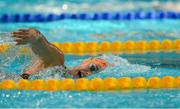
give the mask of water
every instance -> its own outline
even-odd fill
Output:
[[[153,108],[154,107],[163,108],[167,107],[170,108],[179,107],[179,102],[178,102],[180,98],[179,90],[142,90],[140,91],[119,92],[77,92],[73,91],[65,92],[56,92],[36,91],[0,91],[1,92],[0,96],[1,98],[0,105],[5,108],[12,107],[20,108],[22,107],[41,108],[45,108],[43,107],[50,108],[60,108],[64,107],[69,108],[77,107],[82,108],[91,108],[100,107],[105,108],[109,107],[113,108],[116,107],[133,108],[131,107],[137,108],[144,107],[148,108],[149,107]]]
[[[0,43],[5,42],[11,43],[14,47],[7,52],[0,55],[0,71],[10,75],[18,75],[37,57],[33,55],[30,56],[18,54],[18,50],[22,46],[14,46],[12,39],[7,32],[11,32],[21,28],[37,28],[43,33],[50,42],[64,42],[69,41],[73,42],[82,41],[95,41],[99,42],[106,41],[113,41],[118,40],[123,41],[132,40],[136,41],[141,40],[157,40],[161,41],[167,39],[174,40],[179,39],[180,29],[180,22],[177,20],[144,20],[122,21],[91,21],[69,20],[62,21],[58,21],[46,23],[0,23]],[[62,91],[58,92],[36,91],[2,90],[0,92],[0,107],[7,108],[14,107],[19,108],[21,107],[38,108],[74,107],[78,108],[87,107],[110,107],[114,108],[119,107],[137,107],[135,108],[156,107],[160,108],[163,107],[179,107],[180,101],[179,89],[173,89],[169,90],[136,90],[130,91],[100,92],[90,92]],[[142,76],[148,78],[152,76],[157,76],[162,77],[168,75],[175,76],[179,76],[180,68],[180,54],[174,52],[170,53],[159,53],[137,54],[123,54],[119,55],[105,54],[99,56],[111,61],[116,67],[109,67],[100,73],[87,77],[90,79],[94,77],[99,77],[103,78],[108,77],[131,77]],[[134,9],[133,7],[125,9],[130,4],[126,2],[121,2],[122,7],[122,9],[118,3],[112,0],[111,2],[105,3],[101,1],[95,2],[91,1],[87,2],[78,1],[74,2],[61,1],[57,2],[53,0],[51,1],[39,1],[35,2],[31,0],[27,2],[20,0],[18,4],[9,0],[5,1],[0,1],[0,8],[1,6],[0,14],[5,13],[24,13],[28,12],[33,13],[37,13],[41,12],[45,13],[74,12],[80,12],[84,11],[93,12],[99,9],[102,11],[107,11],[105,10],[114,11],[118,10],[127,11]],[[83,56],[65,55],[65,64],[70,67],[80,64],[82,61],[91,56]],[[143,9],[147,10],[152,7],[154,2],[150,5],[146,2],[144,6],[140,3],[134,3],[132,5],[139,4],[139,8],[144,7]],[[19,10],[19,5],[26,7],[22,10]],[[112,6],[113,4],[113,9],[109,10]],[[83,8],[83,6],[87,6],[87,8]],[[101,8],[105,6],[108,8]],[[50,71],[48,69],[45,73]],[[162,4],[166,4],[163,1]]]
[[[179,10],[179,8],[180,2],[177,0],[172,0],[168,2],[165,2],[165,0],[161,1],[149,1],[149,2],[141,0],[142,1],[138,1],[128,0],[128,2],[125,0],[106,0],[106,2],[103,1],[105,0],[95,0],[97,1],[91,0],[67,0],[69,1],[63,0],[38,0],[28,0],[28,2],[27,2],[23,0],[18,0],[14,1],[10,0],[5,0],[7,1],[0,1],[0,5],[1,11],[0,9],[0,14],[9,13],[9,14],[22,13],[33,13],[31,14],[38,13],[53,13],[58,14],[64,12],[69,12],[73,13],[82,12],[96,12],[97,10],[102,12],[103,11],[110,11],[108,12],[117,11],[132,11],[143,10],[147,11],[152,10],[171,10],[175,11]],[[18,9],[21,8],[18,6],[23,6],[23,8],[22,10]],[[18,5],[17,3],[18,1]],[[8,5],[8,9],[7,7]]]
[[[104,41],[113,41],[118,40],[123,41],[132,40],[136,41],[141,40],[148,40],[146,41],[153,40],[162,40],[169,39],[174,40],[179,38],[180,30],[179,31],[180,26],[180,22],[177,20],[144,20],[122,21],[90,21],[70,20],[66,20],[62,21],[58,21],[46,23],[15,23],[12,25],[11,23],[7,24],[0,24],[0,32],[11,32],[16,30],[20,28],[36,28],[40,30],[46,37],[51,42],[55,41],[59,42],[72,41],[72,42],[83,41],[87,42],[88,41],[95,41],[99,42]]]

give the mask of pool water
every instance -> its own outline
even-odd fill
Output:
[[[0,24],[0,32],[7,32],[14,31],[20,28],[36,28],[40,30],[46,36],[49,41],[54,42],[54,41],[61,42],[71,41],[73,42],[82,41],[86,42],[91,41],[95,41],[99,42],[104,41],[112,41],[110,42],[117,40],[123,41],[132,40],[136,41],[141,40],[148,40],[146,41],[155,40],[163,40],[167,39],[174,40],[179,38],[180,31],[179,31],[178,27],[180,26],[180,22],[177,20],[143,20],[121,21],[91,21],[69,20],[64,20],[62,21],[58,21],[46,23],[14,23],[13,25],[10,23],[4,23]],[[4,38],[2,37],[4,36],[0,37],[0,38]]]
[[[62,12],[69,12],[73,13],[84,12],[97,12],[97,9],[99,12],[110,11],[108,12],[117,11],[115,12],[119,11],[123,12],[124,11],[132,11],[143,10],[148,11],[153,9],[154,10],[167,10],[165,6],[170,5],[171,7],[170,9],[177,12],[176,7],[178,7],[177,3],[178,4],[179,4],[178,0],[174,0],[170,2],[165,2],[168,0],[158,1],[153,1],[149,0],[149,1],[144,0],[138,1],[128,0],[128,2],[125,0],[106,0],[106,2],[103,1],[105,0],[95,0],[97,1],[91,0],[49,0],[28,0],[28,2],[23,0],[19,0],[15,1],[11,0],[7,0],[3,1],[0,1],[0,5],[1,11],[0,9],[0,14],[9,13],[7,14],[24,13],[45,13],[45,14],[49,13],[53,13],[58,14]],[[23,9],[19,9],[19,6],[23,6]],[[174,7],[172,5],[173,3]],[[18,5],[17,3],[18,1]]]
[[[146,40],[148,41],[153,40],[157,40],[161,41],[167,39],[174,40],[179,39],[180,29],[180,22],[177,20],[143,20],[121,21],[91,21],[69,20],[64,20],[62,21],[57,21],[45,23],[0,23],[0,33],[6,32],[10,32],[15,31],[20,28],[36,28],[40,30],[50,42],[64,42],[68,41],[73,42],[82,41],[86,42],[93,41],[99,42],[106,41],[110,41],[110,42],[118,40],[120,41],[135,40],[133,41]],[[87,107],[110,107],[114,108],[119,107],[134,107],[138,108],[153,107],[178,107],[180,103],[179,99],[180,99],[179,89],[159,90],[150,90],[134,90],[124,91],[102,92],[94,92],[84,91],[80,92],[74,91],[46,92],[48,91],[30,91],[8,90],[1,90],[0,95],[0,107],[6,108],[13,107],[21,108],[24,107],[35,108],[40,107],[38,108],[74,107],[78,108]],[[94,77],[99,77],[103,78],[108,77],[131,77],[142,76],[148,78],[148,77],[157,76],[162,77],[168,75],[175,76],[179,76],[180,70],[180,54],[173,52],[169,53],[165,53],[160,53],[136,54],[122,54],[118,55],[110,54],[106,54],[94,56],[95,57],[102,57],[111,62],[116,66],[114,67],[109,67],[103,71],[98,74],[93,75],[88,77],[90,79]],[[22,46],[17,46],[11,49],[7,52],[0,55],[0,71],[9,74],[20,74],[29,64],[32,60],[36,58],[35,56],[31,56],[23,55],[18,54],[18,49]],[[65,55],[65,64],[70,67],[77,65],[85,59],[93,56],[85,56]],[[1,42],[6,43],[12,43],[10,37],[5,35],[0,34]],[[7,8],[4,12],[9,12]],[[14,8],[9,8],[10,11]],[[1,9],[0,15],[3,11]],[[33,1],[30,2],[34,3]]]
[[[0,105],[5,108],[12,107],[20,108],[25,107],[38,108],[36,107],[42,108],[46,107],[47,108],[60,108],[65,107],[70,108],[75,107],[82,108],[87,107],[91,108],[96,107],[107,108],[107,107],[111,108],[118,107],[122,107],[126,108],[131,107],[137,108],[144,107],[153,107],[164,108],[166,107],[171,108],[178,107],[179,105],[179,101],[178,103],[180,97],[179,92],[179,90],[136,90],[138,91],[117,92],[72,92],[70,91],[66,92],[60,91],[62,92],[55,92],[35,91],[1,91],[0,97],[1,97]]]

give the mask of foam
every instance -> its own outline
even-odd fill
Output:
[[[140,72],[138,73],[142,72],[146,72],[150,70],[151,68],[152,67],[143,65],[135,64],[131,64],[127,59],[114,55],[111,54],[107,55],[105,54],[99,57],[102,58],[110,62],[112,62],[111,65],[112,63],[112,68],[114,68],[118,69],[118,72],[123,73],[121,72],[127,73],[131,73]]]

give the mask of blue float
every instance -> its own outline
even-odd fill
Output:
[[[167,11],[150,11],[146,12],[142,11],[137,11],[133,12],[102,12],[96,13],[98,12],[90,13],[69,13],[53,14],[51,13],[47,15],[42,13],[36,14],[24,13],[26,14],[4,14],[0,15],[0,22],[6,23],[7,22],[44,22],[60,20],[70,19],[85,20],[125,20],[142,19],[176,19],[180,19],[180,14],[179,12]]]

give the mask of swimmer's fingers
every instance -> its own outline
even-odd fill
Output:
[[[12,33],[12,37],[19,38],[28,38],[29,36],[29,34],[28,33],[24,33],[14,32]]]
[[[29,29],[20,29],[17,31],[24,32],[28,32]]]
[[[35,41],[39,38],[36,37],[41,37],[42,36],[40,32],[38,30],[34,29],[21,29],[17,31],[10,33],[12,34],[12,38],[13,36],[14,38],[17,43],[17,45],[21,44],[30,43]]]
[[[19,29],[18,32],[27,33],[40,33],[37,29],[31,28],[27,29]]]
[[[22,34],[28,34],[28,31],[23,32],[21,31],[18,31],[10,33],[13,35]]]
[[[21,40],[27,42],[28,42],[29,38],[27,37],[15,37],[14,40],[16,41],[17,40]]]
[[[26,35],[17,34],[13,34],[12,38],[13,37],[18,38],[24,38],[25,36]]]
[[[29,35],[25,33],[20,33],[14,32],[13,34],[12,32],[12,37],[23,38],[23,37],[27,37]]]
[[[19,39],[14,40],[16,41],[16,45],[22,45],[27,44],[27,42]]]
[[[19,42],[25,42],[21,39],[17,38],[13,40],[18,43]]]
[[[28,41],[20,38],[17,38],[14,40],[16,43],[16,45],[20,45],[28,43],[26,42]]]
[[[16,34],[28,34],[28,32],[17,31],[15,32],[10,33],[13,35]]]
[[[23,35],[28,34],[28,30],[23,29],[19,29],[19,30],[11,33],[13,37],[15,35],[22,34]]]
[[[16,45],[25,45],[27,43],[23,42],[17,42]]]

